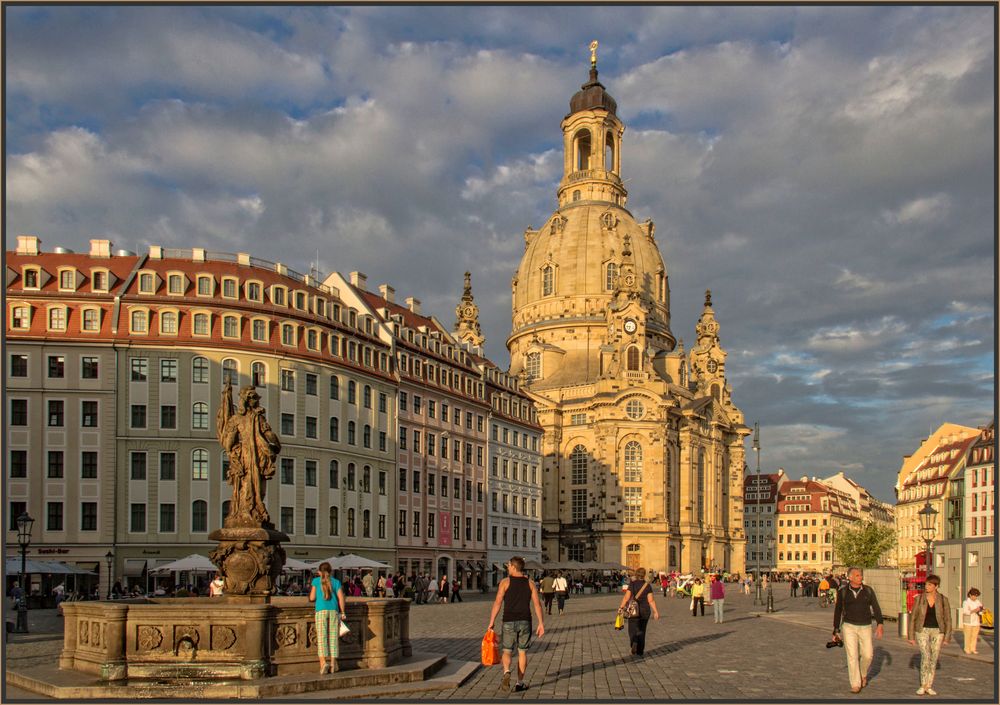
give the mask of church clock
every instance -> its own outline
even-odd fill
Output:
[[[631,334],[635,333],[637,329],[637,322],[633,319],[630,318],[625,320],[624,325],[624,329],[626,333]]]

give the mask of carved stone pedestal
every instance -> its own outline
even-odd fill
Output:
[[[289,537],[283,533],[270,528],[238,527],[225,527],[209,533],[209,539],[218,541],[219,545],[209,556],[212,562],[219,567],[225,581],[224,591],[227,597],[234,598],[245,597],[251,602],[268,601],[285,561],[285,552],[279,543],[289,541]]]

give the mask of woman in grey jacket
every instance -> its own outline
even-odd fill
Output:
[[[927,577],[924,592],[918,595],[914,603],[908,627],[907,641],[911,644],[918,644],[921,654],[920,673],[921,685],[915,694],[922,695],[937,695],[932,686],[941,646],[949,643],[952,631],[951,616],[951,608],[947,597],[939,592],[940,578],[932,574]]]

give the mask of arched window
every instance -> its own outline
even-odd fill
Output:
[[[609,263],[606,268],[606,279],[605,286],[608,291],[613,290],[618,274],[618,265],[615,263]]]
[[[208,417],[209,413],[208,404],[204,402],[195,402],[192,407],[192,429],[197,430],[208,430]]]
[[[207,506],[207,502],[203,500],[196,500],[192,503],[191,526],[191,530],[196,533],[207,532],[208,528]]]
[[[132,311],[131,319],[132,327],[132,332],[139,333],[143,333],[148,332],[147,319],[147,312],[143,310]],[[65,328],[65,309],[50,309],[50,328],[57,329],[52,317],[54,312],[61,312],[63,316],[62,322],[58,328]]]
[[[178,313],[171,311],[167,311],[160,314],[160,321],[161,333],[166,334],[176,334],[178,331]]]
[[[193,335],[209,335],[210,331],[209,322],[209,315],[204,313],[196,313],[193,317]]]
[[[203,357],[195,357],[192,361],[192,383],[207,383],[209,374],[209,364],[207,359]]]
[[[235,359],[227,358],[222,362],[222,383],[224,387],[227,382],[231,383],[234,387],[238,387],[239,382],[238,377],[238,364]]]
[[[587,449],[582,445],[576,445],[573,450],[570,457],[571,471],[571,484],[587,484],[588,464]]]
[[[591,133],[587,130],[580,130],[575,137],[575,156],[576,170],[585,170],[590,169],[591,154],[592,150]]]
[[[253,340],[261,342],[266,342],[268,337],[267,332],[267,322],[260,319],[255,319],[252,323],[252,334]]]
[[[361,489],[366,493],[371,491],[371,470],[370,466],[365,465],[363,469],[362,478],[362,485]]]
[[[329,536],[339,536],[339,507],[335,506],[331,506],[329,509]]]
[[[542,292],[543,296],[548,296],[553,294],[554,290],[554,268],[550,265],[546,265],[542,271]]]
[[[350,538],[355,536],[355,508],[349,508],[347,515],[347,534]]]
[[[208,458],[208,451],[204,449],[196,449],[192,451],[192,480],[207,480],[209,471]]]
[[[527,354],[525,368],[528,379],[531,380],[539,379],[541,376],[541,354],[537,352]]]
[[[607,131],[606,135],[604,155],[604,168],[608,171],[615,171],[615,144],[613,134]]]
[[[363,429],[363,448],[371,448],[372,430],[370,425],[366,424]]]
[[[330,461],[329,466],[329,481],[331,489],[337,489],[340,483],[339,478],[339,461],[335,459]]]
[[[627,369],[631,371],[636,371],[640,370],[640,356],[638,348],[634,346],[628,348],[627,355]]]
[[[625,447],[625,463],[624,482],[642,483],[643,457],[642,447],[638,441],[629,441]]]
[[[329,424],[329,440],[332,442],[339,442],[339,417],[330,417]]]
[[[330,375],[330,387],[329,398],[332,400],[339,400],[339,377],[336,375]]]
[[[11,327],[15,329],[26,329],[30,327],[30,312],[31,310],[29,306],[15,306],[12,310],[12,315],[11,319],[12,323]]]
[[[363,391],[363,402],[364,408],[372,408],[372,389],[369,385],[365,385]]]
[[[366,509],[363,512],[363,537],[367,538],[371,538],[371,531],[370,510]]]
[[[251,368],[252,372],[251,376],[253,386],[258,387],[262,387],[266,386],[266,367],[264,363],[259,361],[253,363]]]
[[[348,383],[348,403],[352,404],[356,404],[356,390],[357,384],[351,379]]]
[[[347,443],[351,445],[356,445],[356,423],[353,421],[348,421],[348,430]]]
[[[352,491],[355,490],[356,471],[356,467],[354,463],[349,463],[347,470],[347,489]]]
[[[702,447],[698,452],[697,465],[697,512],[698,520],[703,522],[705,514],[705,452]]]
[[[226,337],[234,338],[239,336],[239,319],[235,316],[224,316],[223,321],[223,336]]]
[[[282,329],[282,344],[288,346],[293,346],[296,344],[295,327],[291,324],[285,323],[287,324],[282,324],[281,331]]]

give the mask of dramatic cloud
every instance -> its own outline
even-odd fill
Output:
[[[7,247],[18,233],[37,233],[45,244],[85,249],[89,237],[110,237],[119,246],[142,250],[151,244],[243,251],[299,269],[362,270],[450,324],[465,270],[471,271],[490,356],[505,365],[510,319],[510,280],[523,251],[523,230],[540,225],[552,211],[562,167],[561,120],[586,73],[589,40],[598,37],[600,74],[627,125],[621,156],[630,209],[639,220],[652,217],[670,277],[674,333],[690,343],[705,289],[711,287],[736,403],[762,427],[762,465],[798,475],[827,475],[843,469],[887,500],[903,455],[944,420],[973,425],[986,422],[994,395],[994,41],[991,7],[73,7],[9,7],[6,16]]]

